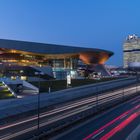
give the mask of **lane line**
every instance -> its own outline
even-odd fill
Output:
[[[137,100],[131,103],[132,105],[139,102],[140,100],[140,99]]]
[[[94,139],[102,133],[105,131],[103,129],[102,131],[98,133],[92,137],[90,138],[93,139]]]
[[[10,133],[6,134],[2,136],[0,136],[0,140],[7,136],[11,135],[13,133]]]
[[[128,115],[126,114],[119,119],[122,119]]]

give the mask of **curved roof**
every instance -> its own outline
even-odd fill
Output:
[[[76,53],[89,51],[100,52],[105,52],[110,55],[109,56],[113,55],[113,52],[105,50],[93,48],[89,48],[77,47],[61,45],[50,44],[40,43],[33,42],[21,41],[14,40],[0,39],[0,48],[11,49],[23,51],[35,53],[46,54],[61,54]]]

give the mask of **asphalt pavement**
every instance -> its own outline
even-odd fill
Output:
[[[53,138],[51,139],[54,140],[109,140],[124,140],[129,138],[133,133],[139,137],[132,138],[131,136],[131,140],[135,140],[139,138],[140,134],[140,130],[139,132],[138,129],[136,129],[140,124],[140,96],[139,96],[123,104],[118,106],[111,110],[100,115],[99,117],[93,118],[84,123],[79,126],[75,127],[68,131]]]
[[[130,87],[125,88],[125,93],[122,89],[115,91],[111,91],[107,93],[98,95],[98,102],[96,102],[97,100],[97,96],[88,97],[86,98],[75,101],[69,102],[69,103],[58,106],[52,110],[44,112],[40,114],[40,128],[43,129],[43,127],[47,127],[54,131],[54,125],[56,129],[56,127],[60,127],[60,124],[64,121],[69,122],[69,117],[73,118],[73,116],[77,116],[78,113],[85,112],[88,110],[95,108],[98,106],[102,105],[103,106],[109,102],[112,105],[113,102],[124,99],[122,98],[125,94],[125,97],[135,94],[140,88],[140,86],[135,87],[132,86]],[[77,131],[73,131],[70,135],[75,136],[71,139],[73,140],[77,140],[85,138],[85,140],[90,137],[88,135],[92,134],[93,136],[95,129],[99,129],[96,133],[95,135],[99,135],[98,136],[97,138],[106,134],[109,133],[109,130],[113,129],[114,128],[116,132],[117,123],[118,124],[122,124],[118,127],[124,127],[126,123],[125,120],[126,119],[130,117],[130,121],[132,118],[133,120],[126,125],[128,125],[134,120],[138,118],[139,118],[139,113],[135,112],[140,108],[139,102],[140,98],[135,98],[132,103],[127,103],[127,105],[122,106],[120,109],[116,109],[109,114],[105,115],[100,118],[100,116],[96,121],[89,123],[91,124],[85,127],[86,128],[81,128]],[[33,115],[26,118],[17,120],[11,123],[7,123],[3,125],[0,126],[0,139],[2,140],[15,139],[24,139],[23,137],[27,136],[28,137],[27,133],[30,133],[30,135],[34,134],[35,130],[36,132],[38,127],[37,128],[38,117],[37,115]],[[70,136],[63,138],[61,139],[63,140],[67,139],[66,140],[71,138]],[[110,132],[111,134],[107,134],[113,136],[112,133],[114,132]],[[136,109],[135,108],[136,105],[139,105]],[[101,128],[106,128],[105,130]],[[123,114],[120,113],[125,113]],[[82,132],[80,131],[83,130]]]

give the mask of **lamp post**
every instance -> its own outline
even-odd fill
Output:
[[[138,90],[137,87],[138,89],[139,77],[138,72],[140,71],[140,67],[129,67],[129,70],[133,71],[135,73],[136,79],[136,94]]]
[[[98,109],[98,96],[99,92],[98,94],[99,89],[98,91],[98,86],[96,86],[96,109]]]
[[[40,126],[39,128],[40,120],[40,84],[41,86],[40,81],[41,75],[45,75],[44,74],[43,72],[35,72],[35,75],[38,75],[38,79],[39,77],[38,82],[38,99],[37,97],[38,101],[37,99],[38,104],[37,111],[38,109],[37,114],[38,120],[37,124],[37,128],[39,132]]]

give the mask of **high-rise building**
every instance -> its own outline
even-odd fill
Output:
[[[135,35],[129,35],[123,45],[123,53],[124,57],[123,55],[124,63],[124,68],[133,67],[140,67],[140,37],[139,37]]]

